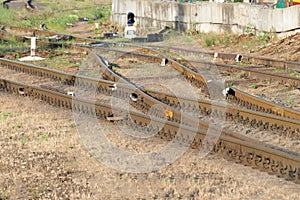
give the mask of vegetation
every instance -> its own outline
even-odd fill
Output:
[[[43,5],[45,11],[39,12],[37,5],[37,12],[32,13],[24,9],[6,9],[1,7],[0,10],[1,15],[0,20],[0,24],[8,24],[16,26],[25,27],[29,27],[38,28],[42,24],[46,24],[48,28],[50,28],[55,31],[62,31],[68,27],[67,24],[72,24],[76,22],[79,18],[88,18],[89,23],[93,23],[95,20],[102,21],[107,21],[111,13],[111,6],[110,1],[102,1],[106,3],[101,5],[99,4],[95,5],[94,1],[90,0],[75,0],[71,3],[62,1],[48,1],[42,0],[37,3]]]
[[[290,75],[300,79],[300,73],[299,72],[295,72]]]
[[[200,43],[203,47],[224,46],[228,46],[240,48],[248,50],[252,50],[260,48],[268,43],[273,41],[273,40],[277,39],[275,35],[271,32],[267,32],[265,31],[261,33],[256,32],[256,28],[253,24],[249,24],[245,27],[244,32],[244,34],[240,35],[227,33],[217,34],[213,32],[206,33],[197,31],[195,27],[196,27],[194,23],[188,31],[187,30],[186,36],[192,37]]]
[[[8,9],[6,9],[2,7],[0,7],[0,11],[1,15],[0,20],[0,24],[5,24],[9,23],[13,21],[15,21],[16,18],[15,13]]]
[[[1,118],[2,120],[6,120],[11,114],[10,112],[4,112],[6,113],[2,113]]]

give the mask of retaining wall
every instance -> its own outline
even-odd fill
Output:
[[[186,30],[193,28],[198,31],[207,32],[213,31],[219,33],[226,31],[237,33],[241,33],[245,28],[251,24],[259,31],[274,31],[280,33],[298,29],[300,29],[300,6],[294,6],[283,9],[275,9],[263,7],[262,5],[251,5],[247,3],[221,3],[207,2],[185,3],[178,3],[171,1],[130,0],[112,0],[112,20],[120,24],[126,25],[127,17],[127,13],[131,11],[136,14],[136,23],[143,27],[153,27],[162,28],[166,26],[172,27],[178,30]]]

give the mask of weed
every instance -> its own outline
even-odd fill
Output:
[[[287,106],[290,107],[294,106],[295,102],[295,101],[292,97],[288,97],[287,102]]]
[[[24,146],[26,143],[26,138],[22,138],[19,140],[22,146]]]
[[[270,41],[270,33],[266,31],[262,31],[264,32],[260,35],[258,37],[259,42],[266,43],[269,41]]]
[[[248,62],[237,62],[237,65],[240,66],[249,66],[250,63]]]
[[[14,128],[18,129],[22,128],[22,125],[16,125],[11,128],[16,129]]]
[[[72,123],[68,125],[70,126],[68,127],[72,128],[76,128],[76,124]]]
[[[257,89],[257,86],[255,85],[251,85],[250,88],[253,89]]]
[[[221,42],[221,44],[225,45],[229,45],[230,41],[230,35],[225,33]]]
[[[300,73],[299,72],[295,72],[289,75],[291,75],[292,76],[300,79]]]
[[[97,27],[94,31],[95,35],[99,35],[100,33],[100,29],[98,28]]]
[[[40,140],[40,141],[44,141],[45,142],[49,140],[49,139],[48,135],[44,133],[41,131],[39,133],[38,131],[38,136]]]
[[[198,31],[196,31],[196,23],[194,22],[193,21],[187,32],[188,35],[194,35],[198,33]]]
[[[11,114],[10,112],[4,112],[6,113],[2,113],[1,118],[2,120],[6,120]]]
[[[244,41],[243,46],[246,48],[251,49],[255,49],[257,45],[254,41],[255,41],[255,39],[253,36],[252,38],[248,38]]]
[[[7,191],[4,193],[0,194],[0,200],[5,200],[8,199],[6,200],[11,199],[10,197],[10,193],[11,192]],[[2,187],[0,185],[1,189],[0,187],[0,192],[3,191],[4,192]]]
[[[282,69],[276,69],[271,71],[274,73],[282,73],[286,72],[286,70]]]
[[[234,85],[233,82],[228,82],[227,85],[228,87],[232,87]]]
[[[244,30],[244,33],[250,35],[256,35],[256,26],[255,28],[254,24],[250,23],[248,23]]]
[[[89,156],[93,158],[97,157],[96,156],[94,153],[90,152],[89,151]]]
[[[214,45],[215,45],[215,38],[213,37],[211,38],[205,38],[205,43],[206,47],[210,47]]]

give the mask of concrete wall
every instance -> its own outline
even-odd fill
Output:
[[[266,8],[260,5],[252,5],[245,3],[219,3],[207,2],[185,3],[176,3],[172,1],[161,1],[139,0],[113,0],[112,11],[112,20],[121,24],[126,25],[128,11],[134,12],[136,16],[136,23],[143,27],[153,27],[162,28],[167,25],[173,27],[178,30],[187,30],[191,28],[194,28],[199,31],[206,32],[214,31],[220,33],[226,31],[230,31],[234,33],[241,33],[248,24],[253,24],[258,31],[275,31],[279,33],[293,30],[300,29],[300,6],[295,6],[284,9],[276,9]]]

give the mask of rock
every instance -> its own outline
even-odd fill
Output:
[[[163,34],[159,34],[155,33],[157,34],[147,34],[147,42],[158,42],[163,41]]]

